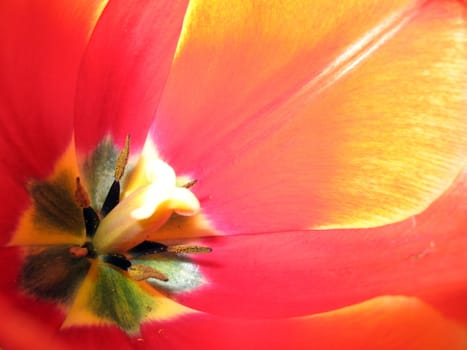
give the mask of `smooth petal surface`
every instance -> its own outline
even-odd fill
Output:
[[[26,181],[33,177],[44,177],[49,175],[56,161],[62,154],[71,141],[75,92],[78,70],[86,46],[94,25],[106,1],[48,1],[46,5],[43,1],[12,0],[0,2],[0,117],[1,121],[0,134],[0,148],[2,152],[0,159],[0,200],[3,205],[0,217],[0,223],[2,230],[1,242],[8,240],[8,233],[13,231],[19,213],[27,203],[27,196],[24,188]]]
[[[64,341],[57,340],[55,332],[42,322],[32,319],[29,314],[18,310],[11,304],[9,300],[0,294],[0,308],[3,320],[8,320],[3,323],[0,332],[0,346],[5,349],[30,349],[34,343],[34,349],[41,350],[63,350],[70,349]]]
[[[374,229],[282,232],[271,234],[207,238],[200,243],[213,248],[213,253],[193,258],[208,282],[202,289],[175,297],[183,304],[196,309],[217,314],[246,318],[294,316],[327,311],[349,305],[381,295],[399,294],[419,297],[431,303],[451,317],[467,322],[466,302],[467,288],[467,238],[465,230],[467,226],[467,173],[458,179],[455,186],[423,213],[402,222]]]
[[[152,345],[162,349],[176,349],[185,348],[188,343],[190,349],[271,349],[406,349],[410,350],[443,349],[464,349],[467,344],[467,334],[465,328],[445,318],[428,306],[415,299],[399,297],[383,297],[344,309],[309,317],[290,319],[248,321],[236,319],[225,319],[202,314],[190,316],[165,325],[149,329],[144,335],[141,348],[150,350]]]
[[[91,150],[102,140],[105,135],[110,134],[118,145],[122,145],[128,133],[132,136],[132,146],[140,148],[146,137],[148,128],[153,118],[166,81],[177,43],[186,9],[187,0],[165,1],[149,1],[141,0],[132,2],[117,0],[111,2],[106,8],[91,39],[81,71],[76,103],[75,133],[78,151],[87,152]]]
[[[463,5],[456,1],[391,2],[353,1],[338,4],[312,1],[267,2],[193,1],[190,5],[184,30],[174,64],[153,129],[154,138],[162,157],[180,174],[187,174],[198,180],[195,190],[204,211],[217,229],[226,233],[249,233],[311,228],[355,228],[376,226],[402,220],[423,210],[450,185],[464,164],[467,152],[466,92],[466,32]]]
[[[23,176],[46,176],[57,158],[68,145],[71,139],[72,131],[74,101],[78,69],[91,32],[105,1],[72,1],[65,4],[60,1],[49,1],[45,7],[42,1],[2,1],[0,8],[0,42],[2,49],[0,55],[1,78],[0,85],[0,117],[2,121],[0,132],[0,146],[2,150],[2,175],[7,171],[16,175],[23,181]]]
[[[115,328],[101,327],[65,329],[58,333],[53,333],[44,322],[28,330],[32,333],[40,329],[37,340],[46,339],[54,339],[50,346],[66,342],[69,349],[138,349],[138,350],[159,348],[168,349],[179,349],[188,346],[193,350],[210,348],[221,349],[281,349],[285,348],[302,349],[364,349],[368,348],[389,349],[402,348],[410,350],[421,349],[464,349],[467,343],[466,329],[455,322],[440,315],[437,311],[416,299],[401,297],[382,297],[347,308],[317,315],[300,318],[269,320],[243,320],[218,317],[203,313],[189,315],[171,322],[153,323],[144,326],[142,336],[129,339]],[[1,328],[0,336],[1,345],[20,344],[18,339],[11,338],[16,332],[8,333],[8,328]],[[10,305],[6,304],[9,318],[17,319],[22,315]],[[8,338],[17,341],[12,343]],[[32,340],[23,336],[23,339]]]

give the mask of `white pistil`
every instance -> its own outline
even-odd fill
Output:
[[[137,245],[147,239],[148,235],[162,226],[174,212],[181,215],[190,216],[196,214],[200,208],[199,202],[195,195],[188,189],[183,187],[177,187],[175,173],[169,165],[159,159],[151,162],[147,168],[146,176],[149,184],[135,191],[121,201],[101,222],[94,237],[93,242],[95,248],[99,253],[120,252],[125,251]]]

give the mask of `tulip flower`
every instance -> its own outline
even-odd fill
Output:
[[[91,0],[86,2],[13,0],[0,3],[0,117],[2,234],[0,296],[3,324],[0,331],[0,347],[7,349],[192,349],[347,348],[464,349],[467,345],[467,239],[465,233],[467,225],[466,4],[460,1],[267,1],[180,0],[166,1]]]

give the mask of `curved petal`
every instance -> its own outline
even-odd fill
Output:
[[[374,229],[282,232],[269,234],[206,238],[200,243],[214,248],[212,253],[194,258],[194,262],[200,266],[200,271],[208,283],[201,289],[175,297],[184,305],[207,312],[224,315],[249,318],[294,316],[326,311],[353,304],[376,296],[399,294],[419,297],[431,303],[444,312],[467,323],[467,308],[463,307],[467,290],[467,237],[465,233],[467,225],[467,171],[452,189],[425,212],[402,222]]]
[[[33,177],[42,178],[50,174],[56,161],[63,153],[71,140],[74,100],[78,68],[92,29],[106,1],[97,0],[87,1],[49,1],[45,7],[42,1],[20,1],[12,0],[0,2],[0,117],[1,121],[0,134],[0,148],[2,152],[0,160],[0,201],[2,205],[0,216],[0,225],[1,229],[0,244],[4,244],[9,238],[17,223],[16,219],[28,204],[25,183]]]
[[[141,343],[141,349],[149,349],[156,344],[159,348],[168,349],[188,348],[193,349],[316,349],[393,349],[401,348],[414,350],[439,349],[464,349],[467,344],[467,329],[440,315],[437,311],[415,299],[400,297],[382,297],[336,311],[303,318],[247,321],[239,319],[222,318],[204,314],[194,315],[165,324],[147,326]]]
[[[252,6],[242,2],[194,2],[191,6],[179,49],[155,123],[153,133],[162,157],[175,168],[178,174],[188,173],[198,181],[195,191],[206,213],[218,230],[233,233],[312,228],[354,228],[378,226],[407,218],[423,210],[449,186],[464,164],[467,151],[466,92],[466,30],[462,4],[456,1],[399,3],[366,1],[338,3],[297,1]]]
[[[71,140],[75,91],[79,65],[95,23],[106,1],[73,1],[65,3],[61,1],[49,1],[45,7],[42,1],[11,1],[1,1],[0,8],[0,93],[0,117],[2,121],[0,131],[0,147],[2,153],[0,174],[13,173],[21,184],[25,177],[48,175],[56,159],[60,156]]]
[[[200,313],[177,319],[170,322],[146,324],[141,337],[129,338],[116,328],[99,327],[77,328],[55,331],[47,327],[48,320],[37,323],[35,318],[16,309],[2,297],[0,301],[6,316],[11,320],[21,320],[22,324],[31,326],[18,332],[17,324],[11,322],[0,330],[0,345],[29,345],[33,343],[40,349],[42,339],[51,343],[49,348],[74,349],[151,349],[155,347],[167,349],[176,349],[188,347],[192,349],[214,348],[219,349],[291,348],[296,349],[320,349],[343,348],[358,349],[365,348],[392,349],[402,347],[408,349],[464,349],[467,343],[466,328],[440,315],[437,311],[416,299],[401,297],[382,297],[343,309],[307,317],[286,319],[246,320],[219,317]]]
[[[133,146],[140,148],[146,137],[148,128],[154,116],[172,61],[186,9],[187,0],[167,1],[148,1],[142,0],[130,2],[117,0],[111,2],[106,8],[94,32],[85,57],[81,71],[76,102],[75,132],[78,151],[89,152],[109,133],[118,145],[122,145],[127,135],[131,133]]]

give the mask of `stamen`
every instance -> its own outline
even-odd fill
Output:
[[[131,267],[131,262],[127,260],[124,256],[117,254],[113,254],[111,255],[107,255],[103,257],[103,261],[116,267],[126,271],[127,270]]]
[[[201,254],[208,253],[212,252],[212,248],[203,246],[191,245],[173,245],[175,246],[170,246],[167,248],[167,252],[178,254]]]
[[[154,278],[163,281],[167,281],[169,280],[167,276],[166,276],[161,272],[149,266],[145,265],[133,265],[128,269],[128,273],[129,277],[133,279],[138,281],[143,280],[145,280],[149,278]]]
[[[88,250],[86,247],[82,247],[74,246],[75,247],[70,247],[69,250],[70,254],[75,258],[79,258],[86,257],[88,254]]]
[[[101,210],[101,214],[104,218],[114,207],[118,205],[120,197],[120,180],[124,173],[129,157],[130,137],[131,136],[127,135],[124,146],[116,161],[115,168],[114,176],[115,178],[107,195]]]
[[[87,237],[92,238],[94,235],[100,222],[99,216],[90,205],[90,198],[88,193],[84,187],[81,183],[79,176],[76,179],[76,185],[75,198],[79,206],[83,208],[83,215],[85,224],[86,234]]]
[[[129,155],[130,139],[130,135],[127,135],[127,136],[125,140],[125,144],[122,150],[117,159],[115,167],[115,180],[119,181],[123,175],[128,161]]]
[[[204,246],[192,245],[178,245],[168,246],[158,242],[148,241],[143,241],[143,242],[129,250],[128,249],[128,253],[132,257],[136,257],[144,255],[156,254],[165,252],[177,254],[199,254],[210,253],[212,250],[212,248]]]

